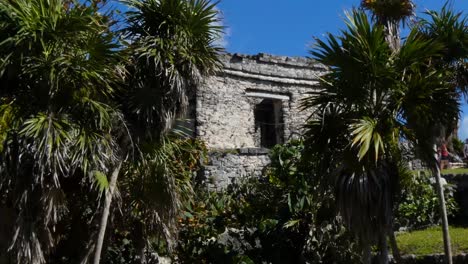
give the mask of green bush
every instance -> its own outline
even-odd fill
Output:
[[[126,175],[119,180],[119,188],[121,192],[120,210],[122,214],[116,214],[115,218],[118,220],[112,227],[114,231],[112,236],[109,239],[109,247],[102,263],[141,263],[142,250],[147,261],[155,257],[156,252],[162,255],[167,255],[172,253],[169,248],[167,239],[164,234],[159,233],[144,227],[151,223],[153,228],[158,225],[164,225],[158,219],[161,215],[155,215],[145,209],[144,204],[154,203],[159,200],[162,205],[166,200],[152,198],[160,192],[164,192],[165,189],[149,188],[161,178],[156,178],[157,174],[155,174],[154,178],[132,177]],[[161,153],[168,156],[164,165],[167,169],[164,173],[169,173],[174,181],[174,186],[179,200],[183,203],[189,203],[193,198],[194,192],[192,188],[192,181],[195,177],[195,172],[201,168],[200,166],[207,157],[207,150],[203,141],[175,136],[167,139],[167,143],[161,148]],[[163,226],[162,230],[172,231],[167,226]],[[144,164],[135,169],[143,168],[148,165]],[[145,237],[150,241],[146,241]]]
[[[303,145],[301,141],[295,141],[284,145],[279,145],[272,149],[270,156],[272,161],[261,178],[251,178],[231,184],[224,192],[213,192],[199,187],[193,202],[187,205],[186,211],[179,221],[181,228],[179,235],[178,260],[183,263],[281,263],[352,263],[357,261],[357,245],[353,243],[349,234],[342,224],[340,218],[335,216],[332,206],[333,195],[327,195],[325,199],[319,199],[316,188],[311,182],[313,178],[312,169],[313,164],[300,162]]]
[[[454,137],[453,136],[452,141],[453,152],[459,156],[462,157],[464,156],[463,153],[464,144],[463,141],[460,140]]]
[[[430,175],[425,172],[419,172],[411,174],[411,179],[403,185],[402,198],[397,211],[396,218],[396,223],[401,227],[407,227],[411,229],[419,229],[428,226],[439,224],[441,220],[440,217],[439,204],[437,192],[435,185],[431,180],[432,175]],[[454,216],[458,209],[454,196],[453,186],[446,184],[444,191],[448,216]]]

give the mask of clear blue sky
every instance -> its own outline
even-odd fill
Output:
[[[256,54],[262,52],[278,55],[299,56],[307,56],[309,47],[313,41],[313,37],[322,37],[326,32],[337,33],[343,26],[344,11],[359,5],[360,0],[327,0],[323,1],[305,0],[221,0],[218,6],[223,14],[226,29],[225,45],[228,52],[237,53]],[[418,14],[427,9],[439,10],[446,0],[415,0]],[[468,106],[464,101],[462,110],[459,133],[461,139],[468,138]],[[468,0],[451,0],[453,9],[468,14]]]

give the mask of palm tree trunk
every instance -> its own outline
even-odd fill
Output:
[[[110,207],[115,187],[122,163],[123,162],[119,162],[119,163],[112,173],[108,190],[106,190],[105,195],[105,202],[101,219],[99,232],[98,234],[98,238],[96,242],[95,253],[93,263],[95,264],[99,264],[101,255],[102,247],[104,240],[105,233],[107,225],[108,218],[110,210]]]
[[[139,249],[139,252],[140,264],[146,264],[147,262],[146,260],[145,247],[143,247]]]
[[[367,242],[366,241],[363,247],[363,252],[362,263],[365,264],[371,264],[371,247],[369,243]]]
[[[395,232],[392,230],[390,230],[388,234],[390,245],[392,249],[392,254],[394,259],[396,263],[402,263],[402,259],[401,256],[396,240]]]
[[[380,234],[380,262],[378,263],[385,264],[389,264],[389,254],[387,240],[387,236],[386,234],[382,234],[381,236]]]
[[[399,50],[401,45],[399,25],[398,21],[396,21],[387,19],[383,22],[386,32],[386,40],[393,52],[395,52]]]
[[[145,250],[146,252],[146,240],[144,236],[144,231],[143,229],[144,227],[142,222],[139,221],[134,224],[135,228],[135,234],[136,240],[137,240],[135,244],[136,250],[138,253],[139,259],[139,263],[142,264],[147,264]]]
[[[90,262],[88,261],[90,257],[94,251],[95,246],[92,241],[89,241],[87,245],[86,244],[85,252],[80,256],[83,256],[79,259],[82,259],[77,263],[82,264],[86,264]],[[93,235],[92,237],[94,237]]]
[[[444,247],[446,262],[448,264],[452,264],[452,260],[451,245],[449,230],[446,206],[443,187],[441,184],[441,176],[439,164],[438,165],[437,161],[434,167],[433,172],[436,179],[436,187],[438,194],[439,198],[440,210],[442,221],[443,236],[444,242]],[[435,148],[436,150],[436,145]]]

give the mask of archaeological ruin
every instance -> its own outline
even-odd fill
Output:
[[[297,136],[309,113],[300,110],[300,101],[311,91],[318,88],[318,82],[317,77],[325,71],[324,67],[307,58],[295,57],[274,56],[265,54],[251,55],[227,54],[222,57],[224,65],[223,71],[213,77],[207,79],[197,91],[192,103],[195,108],[191,111],[194,122],[194,135],[205,142],[210,152],[210,162],[205,166],[203,174],[214,186],[223,187],[230,183],[232,178],[254,175],[259,175],[264,167],[269,163],[268,151],[274,145],[285,142]]]

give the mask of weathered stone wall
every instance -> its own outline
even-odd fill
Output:
[[[209,185],[210,186],[216,189],[222,189],[234,181],[234,180],[249,176],[260,176],[264,167],[268,165],[270,162],[268,151],[260,149],[239,149],[237,150],[231,150],[231,152],[212,152],[210,155],[210,164],[204,168],[204,176]]]
[[[196,110],[196,136],[205,141],[208,147],[214,149],[256,148],[260,147],[258,137],[255,130],[254,107],[263,99],[260,94],[280,99],[283,107],[284,137],[284,142],[298,132],[309,113],[300,111],[300,100],[307,96],[307,92],[317,89],[317,75],[323,74],[324,68],[310,60],[303,58],[282,57],[260,54],[255,56],[235,55],[227,55],[223,57],[225,67],[223,72],[217,76],[207,79],[202,87],[197,91]],[[256,96],[250,96],[253,92]]]
[[[304,58],[283,57],[261,54],[251,56],[234,54],[223,56],[224,69],[222,73],[207,79],[197,92],[196,97],[196,123],[195,133],[197,137],[205,141],[210,150],[225,152],[236,150],[261,148],[260,132],[256,124],[254,111],[256,106],[265,99],[276,100],[277,104],[281,106],[281,142],[285,142],[299,134],[302,126],[310,113],[300,110],[301,99],[308,97],[307,93],[318,89],[317,76],[324,73],[325,68],[312,60]],[[225,185],[230,182],[231,178],[249,175],[258,175],[269,161],[266,151],[261,153],[247,153],[219,155],[212,155],[211,163],[205,169],[206,176],[214,179],[218,184]]]

